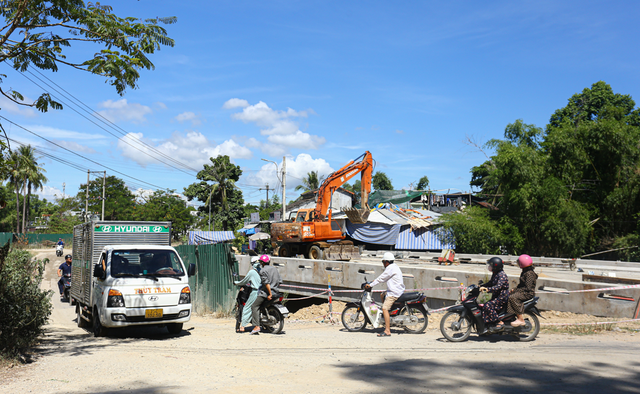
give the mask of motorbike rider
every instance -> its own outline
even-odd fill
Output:
[[[389,311],[396,300],[403,294],[405,289],[402,273],[399,267],[394,262],[394,255],[390,252],[384,252],[382,262],[385,268],[385,269],[381,275],[369,284],[365,285],[365,289],[369,289],[380,283],[387,283],[387,292],[380,295],[383,302],[382,310],[385,323],[385,328],[383,333],[379,333],[377,337],[385,337],[390,336],[390,316]]]
[[[483,318],[485,325],[485,333],[489,325],[498,321],[498,313],[503,307],[507,301],[509,296],[509,286],[508,277],[503,269],[503,261],[498,257],[493,257],[487,261],[487,268],[492,274],[491,280],[480,287],[480,291],[484,292],[488,292],[492,294],[492,299],[484,304],[483,311]],[[496,324],[495,328],[500,330],[505,324],[501,321]]]
[[[57,271],[59,278],[58,285],[61,299],[64,299],[64,289],[63,278],[62,280],[63,275],[71,275],[71,271],[72,257],[69,253],[65,257],[65,262],[60,265]]]
[[[278,287],[283,282],[279,273],[275,266],[270,265],[270,257],[267,255],[261,255],[258,260],[261,265],[260,275],[261,281],[261,287],[257,297],[251,308],[252,312],[252,323],[255,328],[253,329],[259,332],[260,330],[260,314],[259,309],[261,304],[266,300],[272,300],[274,296],[278,297]]]
[[[60,245],[64,247],[64,242],[61,237],[60,239],[59,237],[59,242],[58,240],[57,245]]]
[[[249,326],[252,316],[252,306],[257,298],[261,282],[259,272],[261,268],[261,265],[259,261],[257,256],[251,259],[252,267],[246,275],[241,281],[234,281],[234,284],[238,286],[243,286],[248,283],[251,285],[251,292],[246,302],[243,310],[241,323],[238,332],[245,332],[245,327]],[[260,329],[258,325],[253,328],[250,334],[258,334]]]
[[[524,301],[534,298],[536,283],[538,275],[534,271],[532,258],[528,255],[524,254],[518,257],[518,264],[522,271],[520,277],[520,281],[517,287],[511,290],[508,300],[508,306],[507,313],[516,315],[517,319],[513,322],[511,322],[511,327],[518,327],[526,324],[523,317],[524,307]]]

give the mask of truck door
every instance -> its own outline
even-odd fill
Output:
[[[93,301],[94,305],[101,306],[103,305],[104,294],[104,279],[95,277],[91,278],[94,282],[93,291]],[[106,276],[107,270],[107,258],[106,253],[103,252],[100,257],[98,264],[102,266]]]

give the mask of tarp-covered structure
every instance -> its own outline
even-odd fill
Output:
[[[188,231],[188,245],[202,245],[219,243],[235,239],[234,231]]]
[[[411,210],[401,209],[394,204],[386,203],[375,207],[370,214],[366,224],[354,224],[346,220],[345,229],[350,238],[366,243],[391,246],[398,250],[432,250],[455,249],[453,241],[444,234],[442,229],[435,225],[440,214],[424,210]]]
[[[370,207],[374,207],[381,203],[389,203],[399,205],[405,203],[407,203],[423,194],[422,191],[394,190],[377,190],[369,195],[369,199],[368,203]],[[409,205],[407,204],[407,208]]]

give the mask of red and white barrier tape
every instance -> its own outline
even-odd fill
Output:
[[[458,289],[463,289],[463,286],[456,286],[454,287],[442,287],[432,288],[410,289],[405,290],[407,291],[428,291],[435,290]],[[327,289],[311,287],[291,285],[282,284],[280,287],[284,287],[300,289],[321,291],[325,292],[329,291]],[[363,290],[335,290],[331,289],[332,294],[337,293],[359,293]],[[386,290],[373,290],[373,292],[383,292]]]
[[[617,290],[629,289],[636,288],[640,288],[640,285],[629,285],[627,286],[611,287],[607,288],[589,289],[577,290],[573,290],[551,291],[545,291],[544,288],[541,291],[549,293],[571,293],[592,292],[606,291]]]
[[[636,322],[640,321],[640,319],[630,319],[628,320],[615,321],[605,322],[599,322],[577,323],[541,323],[541,326],[568,326],[589,325],[594,325],[615,324],[631,322]]]

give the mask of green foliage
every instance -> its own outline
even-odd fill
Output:
[[[184,189],[184,194],[190,201],[196,199],[204,204],[198,209],[207,215],[209,214],[209,207],[216,220],[220,222],[222,227],[225,231],[236,228],[242,221],[244,217],[244,202],[242,191],[236,188],[235,184],[239,179],[242,173],[240,167],[231,163],[229,157],[225,155],[214,158],[210,158],[211,165],[205,164],[203,170],[199,171],[196,177],[201,182],[191,184]]]
[[[45,291],[40,288],[43,277],[45,265],[47,261],[33,260],[28,252],[23,250],[13,250],[6,254],[6,248],[0,251],[0,317],[0,350],[4,355],[15,356],[19,351],[35,344],[39,337],[43,332],[43,326],[47,321],[52,309],[50,298],[53,292],[49,290]]]
[[[158,190],[145,199],[144,203],[137,205],[134,209],[134,220],[143,221],[172,221],[172,236],[177,241],[184,237],[195,221],[195,217],[191,215],[192,207],[188,207],[185,201],[178,195],[171,191]]]
[[[104,220],[133,220],[133,210],[135,203],[135,199],[133,194],[122,179],[112,176],[107,176],[105,180],[105,207]],[[88,202],[89,213],[101,215],[102,209],[103,183],[103,178],[101,177],[94,180],[89,181],[89,204]],[[86,201],[86,184],[81,184],[77,195],[77,199],[81,208],[84,209]]]
[[[30,67],[56,72],[61,65],[103,76],[110,85],[114,86],[119,95],[123,95],[127,87],[136,88],[140,69],[153,69],[154,65],[147,56],[164,46],[174,46],[174,41],[168,37],[164,28],[160,27],[159,23],[169,24],[177,22],[175,17],[140,20],[136,18],[120,18],[112,13],[112,7],[95,3],[85,3],[79,0],[63,0],[55,1],[35,0],[29,1],[10,0],[2,2],[0,13],[6,21],[1,42],[0,62],[10,62],[14,69],[24,73]],[[22,105],[34,106],[44,113],[50,108],[61,109],[62,105],[56,101],[47,93],[43,93],[32,103],[24,103],[24,95],[10,88],[6,91],[0,89],[1,93],[10,100]],[[92,51],[93,57],[86,59],[71,59],[64,53],[73,43],[94,44],[104,49]]]
[[[427,176],[426,175],[420,178],[416,187],[417,190],[426,190],[429,184],[429,180]]]
[[[294,190],[298,191],[302,189],[304,192],[318,189],[320,184],[320,180],[318,176],[318,171],[312,171],[308,173],[306,177],[302,179],[302,184],[296,186]]]
[[[375,190],[394,190],[391,181],[385,173],[383,172],[377,171],[373,176],[372,181],[372,185]]]

